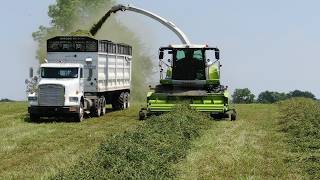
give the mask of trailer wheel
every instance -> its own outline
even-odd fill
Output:
[[[119,95],[118,102],[119,110],[123,110],[125,107],[125,93],[123,92]]]
[[[75,120],[78,122],[82,122],[84,118],[84,112],[83,103],[81,103],[79,109],[79,114],[78,112],[75,116]]]
[[[125,93],[125,107],[126,109],[130,107],[130,95],[127,91],[127,93]]]
[[[105,97],[102,97],[101,100],[101,116],[105,115],[106,114],[106,110],[105,105],[106,107],[106,102]]]
[[[40,120],[40,116],[34,114],[30,114],[30,121],[34,122],[38,122]]]
[[[125,106],[125,93],[121,92],[123,93],[120,93],[118,97],[114,101],[112,104],[112,108],[115,110],[123,110]]]
[[[100,117],[101,115],[101,104],[100,99],[96,99],[94,100],[93,115],[96,117]]]

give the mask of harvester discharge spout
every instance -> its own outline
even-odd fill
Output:
[[[158,15],[143,9],[129,5],[124,5],[120,4],[112,7],[97,23],[93,25],[90,31],[91,35],[94,36],[95,36],[102,26],[111,15],[113,13],[115,13],[119,11],[130,11],[138,13],[149,17],[159,22],[168,28],[176,34],[182,43],[183,44],[187,45],[191,45],[191,43],[183,31],[180,29],[173,23],[169,21]]]

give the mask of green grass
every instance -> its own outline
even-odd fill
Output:
[[[288,142],[290,146],[290,149],[294,156],[288,160],[296,164],[303,169],[306,174],[312,179],[320,179],[320,103],[316,101],[309,99],[299,98],[295,98],[297,99],[292,99],[281,102],[279,104],[281,115],[280,117],[281,121],[282,131],[288,134]]]
[[[25,103],[0,103],[0,179],[47,179],[51,177],[69,179],[75,179],[88,177],[117,179],[126,178],[155,179],[163,178],[176,179],[314,179],[319,178],[319,131],[320,106],[316,101],[301,99],[284,101],[277,105],[263,105],[259,104],[245,105],[237,105],[238,115],[238,120],[234,122],[228,121],[211,121],[204,115],[188,110],[182,113],[178,111],[152,118],[145,122],[141,122],[137,120],[138,105],[125,111],[111,112],[100,118],[92,118],[81,123],[55,122],[34,123],[28,122],[27,113],[27,107]]]
[[[59,172],[59,169],[64,169],[74,164],[84,154],[88,155],[96,151],[97,147],[106,139],[116,133],[120,133],[134,128],[140,123],[137,118],[138,107],[134,107],[128,110],[108,113],[104,117],[98,118],[91,118],[81,123],[59,122],[36,123],[28,122],[27,111],[27,107],[26,103],[0,103],[0,179],[34,179],[47,178]]]
[[[193,142],[193,146],[184,160],[174,167],[179,173],[178,179],[299,179],[303,178],[298,168],[286,162],[289,155],[287,145],[285,142],[285,135],[279,131],[277,118],[278,114],[277,106],[273,105],[261,105],[256,104],[252,105],[237,105],[238,114],[239,114],[238,120],[234,122],[226,121],[216,121],[212,127],[203,134],[198,140]]]

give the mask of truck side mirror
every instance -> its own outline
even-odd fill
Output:
[[[34,68],[30,67],[29,72],[29,78],[32,78],[33,76],[33,69]]]
[[[165,52],[161,51],[159,53],[159,59],[163,59],[164,57],[164,53]]]
[[[220,58],[220,52],[219,51],[215,51],[215,57],[218,61]]]
[[[38,77],[36,76],[32,78],[35,80],[33,81],[38,82]]]

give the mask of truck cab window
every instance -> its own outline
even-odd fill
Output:
[[[44,78],[78,78],[78,68],[49,68],[45,67],[41,69],[41,77]]]

